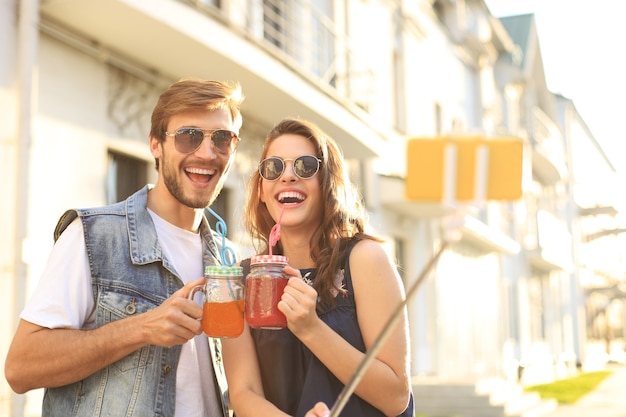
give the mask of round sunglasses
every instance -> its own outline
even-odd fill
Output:
[[[321,160],[315,156],[309,155],[304,155],[294,158],[284,159],[277,157],[270,157],[263,160],[259,163],[259,172],[262,178],[269,181],[274,181],[279,179],[284,173],[287,161],[292,161],[293,172],[298,177],[302,179],[307,179],[313,177],[319,170]]]
[[[165,132],[166,136],[174,137],[175,141],[175,148],[180,152],[184,154],[189,154],[194,152],[200,148],[206,136],[210,136],[213,149],[220,154],[229,155],[235,151],[240,140],[236,133],[225,129],[220,129],[212,130],[188,127],[184,127],[172,132]]]

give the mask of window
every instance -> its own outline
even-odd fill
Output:
[[[336,82],[335,44],[337,36],[334,31],[334,24],[332,14],[332,2],[326,0],[302,1],[272,0],[263,0],[263,36],[265,40],[279,49],[296,62],[305,72],[316,76],[334,86]]]
[[[148,169],[150,169],[149,163],[144,160],[113,151],[109,151],[109,158],[106,189],[106,196],[107,204],[118,202],[123,200],[147,184],[148,178]]]
[[[264,21],[264,38],[268,41],[281,49],[285,47],[285,43],[284,39],[285,35],[285,19],[283,15],[285,6],[283,1],[273,0],[263,0],[264,11],[263,15]]]

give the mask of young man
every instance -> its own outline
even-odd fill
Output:
[[[100,208],[69,210],[60,220],[55,231],[56,242],[38,287],[24,310],[6,360],[5,375],[13,390],[21,393],[44,387],[43,416],[210,416],[227,415],[221,361],[218,342],[201,335],[201,305],[187,298],[192,287],[203,283],[204,263],[218,263],[219,249],[203,213],[219,193],[233,162],[242,120],[239,108],[243,98],[239,84],[187,79],[175,83],[161,95],[153,112],[149,142],[159,177],[154,187],[146,186],[123,202]]]

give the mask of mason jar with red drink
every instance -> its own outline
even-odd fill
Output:
[[[247,323],[251,328],[274,329],[279,329],[287,327],[287,320],[283,313],[278,310],[277,305],[281,298],[285,287],[289,278],[284,274],[283,270],[288,261],[287,257],[279,255],[259,255],[251,258],[250,271],[246,279],[245,304],[245,315]]]

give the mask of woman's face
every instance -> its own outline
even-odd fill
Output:
[[[305,155],[311,155],[316,157],[316,150],[314,144],[308,139],[302,136],[293,134],[286,134],[278,137],[268,146],[265,158],[276,157],[283,159],[284,171],[278,179],[272,181],[261,179],[261,201],[265,203],[272,217],[276,222],[281,217],[281,210],[285,209],[281,220],[281,230],[287,233],[297,231],[311,235],[322,220],[323,210],[323,200],[321,194],[320,178],[319,171],[311,177],[304,179],[294,173],[294,162],[297,170],[302,167],[303,161],[293,161],[299,157]]]

